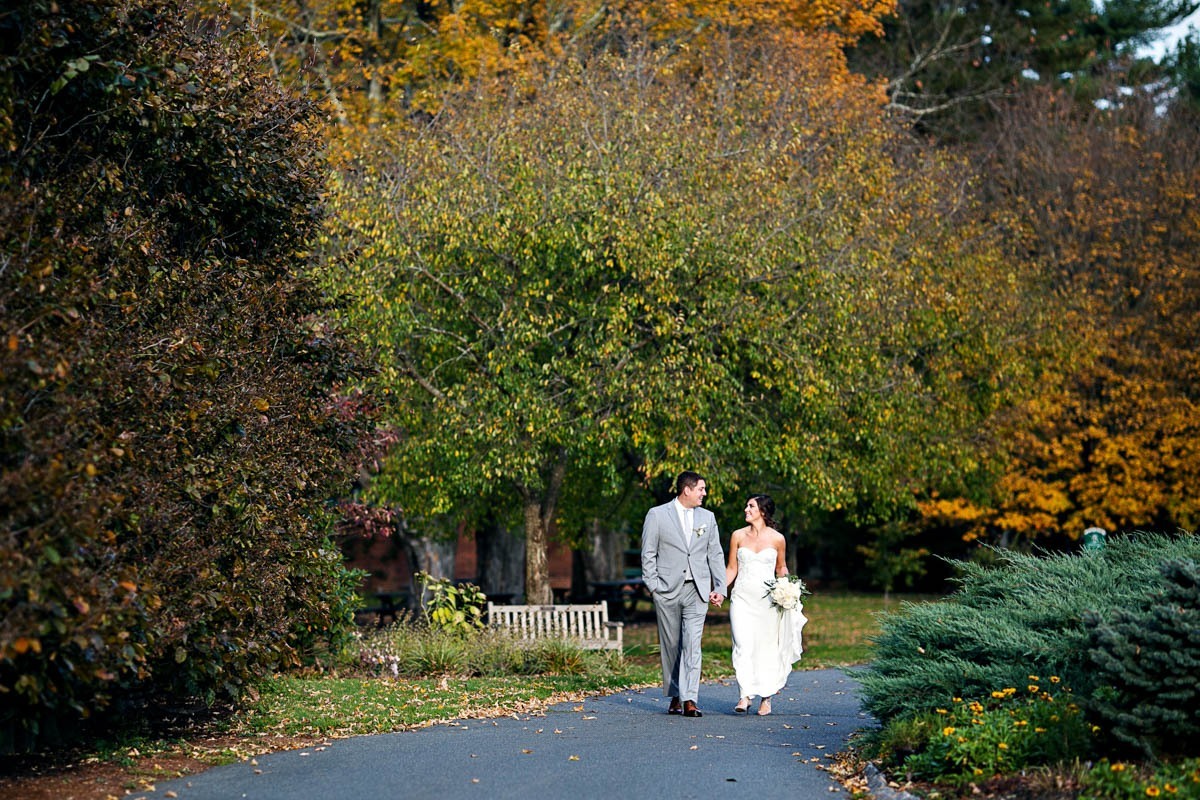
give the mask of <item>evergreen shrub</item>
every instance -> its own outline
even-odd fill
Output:
[[[1091,627],[1122,609],[1132,612],[1150,607],[1165,581],[1159,566],[1170,560],[1200,558],[1200,537],[1138,534],[1112,538],[1104,549],[1095,553],[1026,554],[1000,551],[994,566],[954,562],[961,572],[958,591],[941,602],[903,605],[900,612],[883,616],[872,661],[860,678],[865,707],[885,724],[900,717],[934,713],[948,694],[969,700],[984,700],[996,690],[1027,685],[1029,674],[1057,676],[1073,689],[1082,706],[1101,682],[1089,658]]]
[[[1092,706],[1094,711],[1119,742],[1131,745],[1146,757],[1200,755],[1200,572],[1197,560],[1172,560],[1160,565],[1162,583],[1147,606],[1117,609],[1106,618],[1093,612],[1085,616],[1090,628],[1089,653],[1098,687]]]

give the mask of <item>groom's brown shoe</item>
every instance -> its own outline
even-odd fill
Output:
[[[684,701],[682,714],[686,717],[702,717],[702,712],[697,707],[695,701]]]
[[[680,704],[680,701],[678,697],[672,697],[668,709],[668,714],[677,715],[683,714],[684,710]]]

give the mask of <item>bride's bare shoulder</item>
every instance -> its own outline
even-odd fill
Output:
[[[745,526],[734,531],[731,535],[731,542],[736,539],[740,539],[744,537],[750,529],[749,526]]]

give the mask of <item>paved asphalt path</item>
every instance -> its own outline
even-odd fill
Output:
[[[486,720],[464,720],[414,731],[331,740],[327,747],[280,752],[257,757],[257,766],[243,761],[159,785],[144,795],[148,800],[172,796],[185,800],[319,800],[350,797],[359,800],[506,800],[648,798],[655,800],[741,798],[811,800],[846,794],[840,785],[817,767],[843,747],[852,732],[874,724],[860,709],[854,680],[839,670],[796,671],[775,701],[773,715],[735,714],[736,683],[703,683],[698,704],[705,715],[699,719],[668,715],[660,689],[627,692],[552,706],[542,714]]]

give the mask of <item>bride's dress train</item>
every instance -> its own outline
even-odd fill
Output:
[[[768,599],[766,582],[775,578],[776,551],[772,548],[757,552],[741,546],[737,553],[738,570],[731,595],[730,618],[733,642],[732,659],[741,697],[770,697],[783,688],[794,664],[802,654],[801,630],[807,621],[802,612],[802,606],[782,613]]]

